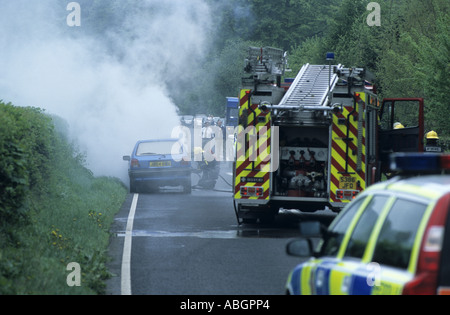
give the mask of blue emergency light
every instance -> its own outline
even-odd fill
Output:
[[[433,172],[445,170],[450,170],[450,154],[440,154],[418,153],[399,153],[391,155],[391,168],[393,171],[410,172]]]

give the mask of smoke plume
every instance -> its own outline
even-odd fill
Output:
[[[81,9],[81,26],[68,26],[67,17],[73,12],[66,9],[70,1],[59,0],[3,0],[0,4],[0,99],[21,106],[32,106],[39,107],[66,120],[70,130],[70,136],[86,154],[87,165],[96,175],[117,176],[126,182],[126,165],[121,156],[130,154],[136,140],[170,137],[172,128],[179,124],[176,106],[170,98],[171,91],[177,89],[177,81],[189,80],[189,75],[195,66],[201,62],[207,50],[211,23],[209,7],[201,0],[173,0],[167,1],[145,0],[91,0],[77,1]]]

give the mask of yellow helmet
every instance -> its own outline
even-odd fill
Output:
[[[194,150],[194,154],[197,155],[198,155],[203,153],[203,149],[200,147],[195,147]]]
[[[405,128],[401,123],[397,122],[395,123],[394,124],[394,129],[401,129]]]
[[[434,139],[438,140],[439,139],[438,135],[435,131],[431,131],[426,134],[426,139]]]

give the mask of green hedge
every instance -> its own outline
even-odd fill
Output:
[[[105,287],[104,281],[109,275],[106,265],[109,240],[109,228],[127,193],[126,187],[118,179],[102,177],[96,178],[83,164],[84,156],[75,150],[61,130],[56,130],[55,125],[63,125],[60,118],[48,116],[42,109],[17,107],[0,102],[0,294],[102,294]],[[77,262],[81,268],[81,287],[68,287],[66,280],[69,273],[66,268],[70,262]]]

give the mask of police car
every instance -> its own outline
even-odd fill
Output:
[[[450,155],[430,154],[405,154],[393,156],[393,167],[398,171],[429,172],[442,173],[438,175],[406,176],[399,176],[388,181],[373,185],[354,200],[335,218],[327,230],[323,231],[317,222],[306,222],[301,224],[302,236],[306,234],[311,237],[291,241],[286,248],[287,254],[310,259],[295,268],[289,275],[286,286],[287,294],[293,295],[324,294],[390,295],[395,294],[413,295],[426,294],[450,294],[450,176],[441,174],[450,170]],[[314,248],[312,235],[321,232],[320,242]]]

